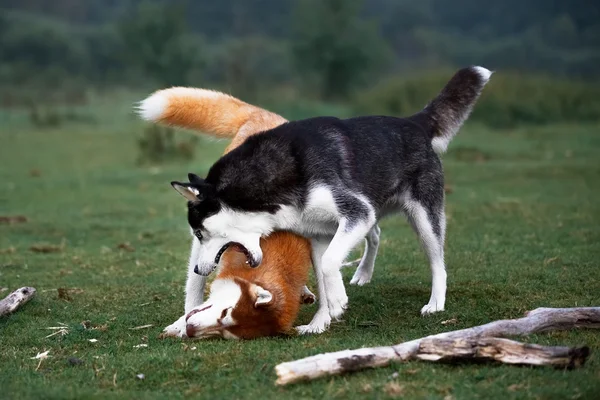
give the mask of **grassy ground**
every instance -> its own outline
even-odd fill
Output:
[[[599,126],[557,126],[494,132],[470,123],[452,144],[444,162],[451,193],[447,197],[448,221],[447,259],[449,285],[447,311],[424,319],[417,312],[428,299],[430,286],[428,266],[411,230],[400,216],[382,221],[382,244],[372,284],[361,288],[348,286],[351,307],[342,321],[320,336],[263,339],[249,342],[158,340],[160,330],[183,312],[183,287],[189,244],[184,203],[167,182],[184,177],[189,170],[204,174],[226,144],[201,140],[196,161],[153,168],[136,166],[136,139],[142,127],[123,106],[115,116],[111,104],[97,105],[96,125],[72,124],[49,130],[34,130],[24,115],[0,113],[0,216],[26,215],[28,222],[0,225],[0,287],[10,290],[27,285],[38,288],[38,297],[14,315],[0,319],[0,390],[3,398],[291,398],[381,398],[388,397],[464,399],[469,398],[593,398],[600,393],[600,336],[591,330],[536,335],[526,340],[546,345],[590,345],[593,352],[586,367],[573,371],[494,365],[445,365],[414,362],[283,388],[275,388],[273,367],[279,362],[327,351],[396,343],[434,333],[477,325],[496,319],[517,317],[538,306],[563,307],[600,305],[600,247]],[[314,305],[303,309],[298,323],[307,323],[316,309]],[[68,334],[46,337],[59,323],[68,326]],[[30,357],[49,349],[50,356],[40,364]],[[36,253],[30,247],[41,244],[56,252]],[[83,360],[83,365],[69,365],[70,356]],[[441,325],[441,321],[456,319],[455,325]],[[137,330],[130,328],[149,324],[153,327]],[[348,281],[353,271],[343,273]],[[90,321],[86,330],[81,321]]]

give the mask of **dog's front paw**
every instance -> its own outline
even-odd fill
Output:
[[[182,338],[187,337],[186,330],[186,315],[184,315],[173,323],[165,328],[164,329],[160,336],[162,338],[171,337],[175,337]]]
[[[310,324],[306,325],[297,326],[296,328],[295,328],[298,333],[298,334],[303,335],[314,334],[318,334],[323,332],[327,330],[327,327],[319,326],[314,326]]]
[[[329,309],[329,314],[332,319],[339,320],[342,316],[347,308],[348,300],[347,296],[340,297],[333,300],[328,297]]]
[[[297,332],[302,335],[309,334],[317,334],[326,331],[329,326],[331,322],[331,318],[326,309],[325,312],[317,312],[314,317],[310,324],[296,327]]]
[[[443,304],[439,304],[436,302],[431,302],[421,308],[421,315],[424,316],[432,314],[437,312],[444,311],[444,306]]]
[[[343,281],[340,273],[339,277],[335,276],[327,280],[327,301],[329,312],[330,317],[337,320],[342,316],[346,309],[348,305],[348,297],[347,297]]]

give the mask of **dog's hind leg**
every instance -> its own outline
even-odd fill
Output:
[[[326,288],[322,270],[322,258],[329,244],[329,240],[318,239],[314,239],[310,241],[312,250],[311,256],[316,279],[318,287],[319,305],[317,312],[310,323],[311,324],[299,326],[295,329],[301,334],[320,333],[326,330],[330,324],[331,318],[329,314],[329,310],[326,293]]]
[[[445,215],[443,209],[443,193],[441,196],[441,202],[434,202],[434,204],[427,206],[416,200],[408,200],[405,204],[405,208],[408,219],[419,237],[429,261],[432,275],[432,287],[430,300],[421,310],[421,314],[425,315],[444,310],[446,291],[446,282],[447,276],[444,263]]]
[[[357,269],[353,277],[350,282],[350,284],[361,286],[370,282],[373,273],[375,260],[377,255],[380,239],[379,241],[381,231],[378,225],[375,225],[369,232],[366,237],[365,251]]]

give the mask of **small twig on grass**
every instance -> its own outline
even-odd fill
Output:
[[[284,385],[301,381],[363,369],[389,365],[392,362],[405,362],[411,360],[418,359],[422,343],[426,340],[425,345],[433,340],[458,341],[478,341],[483,338],[501,337],[523,335],[553,330],[560,330],[577,328],[581,327],[600,328],[600,307],[581,308],[539,308],[527,313],[525,317],[517,319],[496,321],[480,326],[433,335],[392,346],[359,349],[320,354],[310,357],[294,361],[282,363],[275,367],[278,378],[275,384]],[[569,349],[563,348],[542,348],[542,352],[549,351],[553,354],[564,354],[570,351],[574,352],[573,366],[582,365],[589,352],[586,348]],[[540,347],[530,347],[529,352],[540,353]],[[524,350],[529,345],[522,345]]]
[[[65,328],[57,330],[55,332],[48,335],[44,338],[49,338],[51,337],[59,334],[63,336],[67,335],[69,333],[68,329],[63,329]]]
[[[23,287],[16,290],[2,300],[0,300],[0,316],[6,315],[11,313],[15,311],[34,297],[36,292],[36,289],[32,287]]]
[[[64,324],[65,323],[58,322],[59,326],[55,326],[47,327],[44,329],[54,330],[56,331],[46,336],[45,338],[48,338],[59,334],[63,336],[69,334],[69,330],[68,325]]]
[[[361,260],[361,258],[357,258],[357,259],[350,261],[344,262],[342,265],[342,267],[351,267],[359,264]]]
[[[151,324],[146,324],[148,325],[143,325],[134,327],[132,328],[128,328],[131,330],[138,330],[152,327],[155,325]]]
[[[47,351],[40,353],[38,353],[35,357],[31,357],[31,359],[39,359],[38,365],[37,366],[35,370],[37,371],[40,367],[43,361],[44,360],[49,357],[50,357],[48,354],[50,350],[47,350]]]

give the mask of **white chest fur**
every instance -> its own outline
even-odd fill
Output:
[[[324,186],[315,186],[309,193],[306,203],[303,210],[288,206],[284,206],[276,215],[276,221],[279,229],[288,229],[304,236],[327,235],[333,235],[337,229],[340,216],[333,196],[330,189]]]

